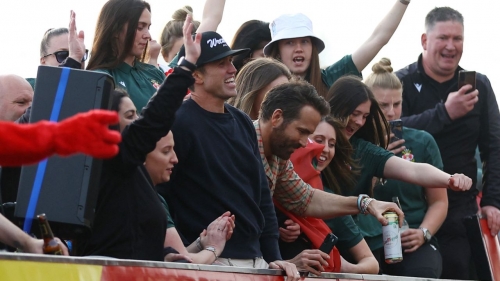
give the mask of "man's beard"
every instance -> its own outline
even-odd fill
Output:
[[[302,146],[298,143],[295,143],[286,135],[285,130],[285,124],[283,124],[275,129],[274,127],[270,137],[270,146],[273,154],[284,160],[288,160],[293,152]]]

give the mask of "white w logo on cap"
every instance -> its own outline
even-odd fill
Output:
[[[226,41],[222,38],[219,39],[215,38],[211,38],[213,39],[208,39],[206,43],[211,47],[209,48],[213,48],[220,44],[222,44],[226,46],[227,46]]]

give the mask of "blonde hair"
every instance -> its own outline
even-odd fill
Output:
[[[233,97],[228,100],[228,103],[241,110],[250,116],[255,99],[259,91],[281,76],[285,76],[289,81],[291,78],[291,74],[288,68],[282,63],[274,59],[268,58],[259,58],[244,65],[238,74],[235,81],[236,85],[237,96]]]
[[[365,79],[364,83],[371,89],[377,88],[384,89],[389,89],[402,90],[402,85],[399,79],[393,72],[393,68],[392,68],[390,59],[386,58],[382,58],[379,62],[374,64],[372,67],[372,73]]]
[[[161,49],[161,53],[164,58],[168,56],[168,54],[171,50],[177,39],[182,38],[183,36],[183,25],[186,18],[188,14],[193,15],[193,9],[187,5],[177,10],[172,14],[172,18],[165,26],[162,31],[160,38]],[[194,33],[201,23],[198,21],[193,21],[193,31]]]

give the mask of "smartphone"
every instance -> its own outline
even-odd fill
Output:
[[[391,132],[395,135],[391,138],[390,143],[391,143],[398,140],[403,139],[403,126],[401,118],[396,120],[393,120],[389,121],[390,128]]]
[[[458,89],[467,84],[472,85],[472,88],[466,92],[466,94],[471,92],[475,90],[476,88],[476,72],[474,71],[470,71],[460,70],[458,74]]]
[[[325,238],[325,239],[319,249],[320,250],[325,253],[327,254],[331,254],[330,253],[337,242],[339,238],[332,233],[329,233]]]

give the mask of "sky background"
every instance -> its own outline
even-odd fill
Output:
[[[269,22],[281,14],[302,12],[312,19],[314,32],[325,41],[326,47],[320,56],[322,66],[326,66],[357,49],[370,35],[378,23],[394,5],[395,0],[255,0],[251,1],[235,0],[227,0],[223,18],[218,31],[228,42],[232,41],[233,34],[246,20],[257,19]],[[490,0],[412,0],[397,30],[392,38],[363,72],[365,77],[370,73],[372,64],[384,57],[390,58],[394,69],[397,70],[415,61],[422,50],[420,38],[424,30],[424,20],[427,13],[436,6],[449,6],[461,12],[465,19],[465,35],[464,52],[460,65],[467,70],[475,70],[487,75],[491,81],[496,94],[500,95],[500,54],[498,42],[500,35],[500,1]],[[45,31],[50,28],[67,27],[69,22],[69,12],[72,8],[76,13],[77,29],[85,31],[85,43],[87,48],[91,48],[97,16],[106,0],[27,0],[7,1],[0,1],[0,39],[0,74],[12,73],[25,77],[35,77],[39,60],[39,49],[40,41]],[[150,0],[152,15],[151,33],[154,39],[159,39],[162,28],[171,18],[173,12],[184,5],[191,5],[194,10],[194,18],[200,20],[205,0]]]

